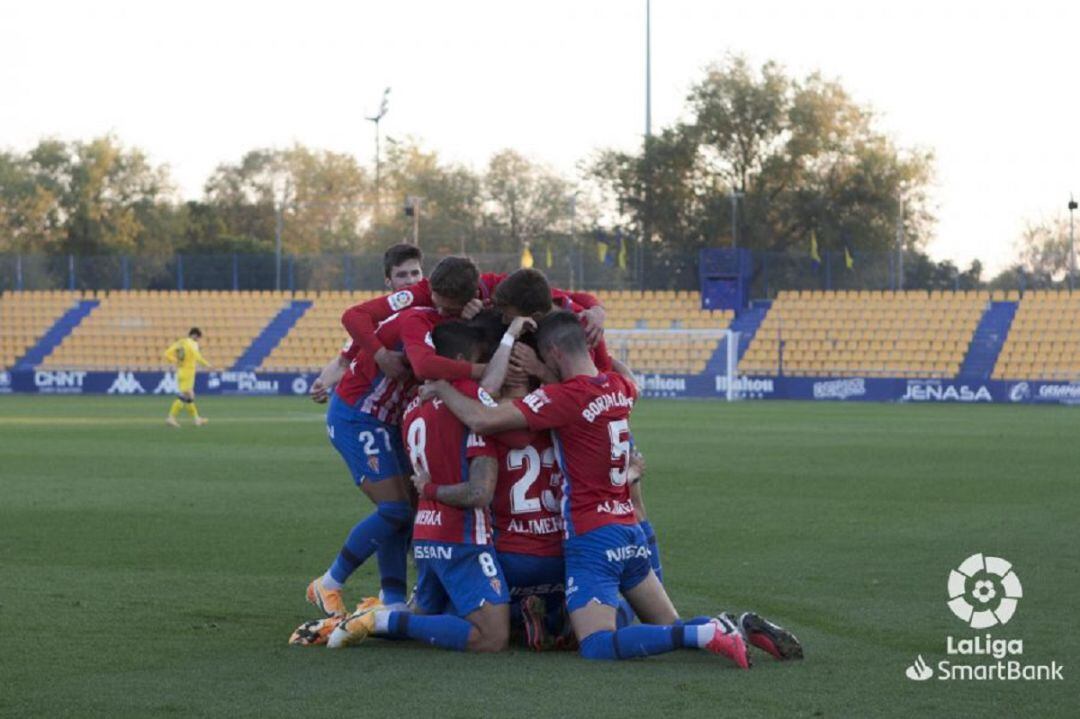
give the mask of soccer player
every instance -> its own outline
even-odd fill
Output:
[[[327,615],[347,613],[341,590],[347,580],[371,555],[376,553],[380,572],[380,600],[388,606],[405,605],[407,550],[413,515],[409,485],[410,468],[399,428],[401,411],[413,392],[416,378],[479,379],[482,386],[497,390],[503,379],[493,376],[499,367],[491,367],[491,376],[485,374],[486,365],[439,355],[431,344],[432,332],[438,325],[458,317],[475,294],[479,273],[472,261],[459,257],[442,258],[431,274],[430,284],[432,300],[436,306],[407,309],[381,324],[375,337],[380,346],[407,357],[412,372],[392,378],[375,363],[373,355],[359,349],[351,368],[337,385],[327,413],[327,429],[332,444],[343,457],[356,483],[377,509],[354,526],[329,569],[307,585],[306,598]],[[509,347],[502,357],[503,372],[509,360]]]
[[[547,637],[560,635],[563,629],[564,577],[562,538],[564,526],[560,510],[562,479],[557,467],[555,452],[549,432],[523,430],[497,435],[498,477],[492,507],[496,553],[509,585],[512,602],[511,617],[521,621],[526,646],[537,652],[548,647]],[[523,372],[511,370],[504,385],[502,398],[521,399],[529,393],[529,379]]]
[[[394,314],[408,308],[435,306],[432,289],[428,280],[422,280],[407,288],[348,308],[343,314],[340,321],[358,347],[372,355],[381,371],[392,379],[408,371],[403,357],[382,345],[375,338],[376,327]],[[602,337],[605,310],[592,294],[581,292],[566,292],[552,287],[551,292],[553,296],[571,301],[580,310],[586,324],[586,331],[591,343],[595,345]],[[470,301],[462,309],[460,315],[467,319],[476,315],[485,303],[490,302],[498,285],[508,277],[504,274],[486,273],[480,275],[474,302]]]
[[[731,658],[739,667],[748,668],[750,664],[743,633],[756,645],[770,644],[784,658],[801,657],[801,647],[791,633],[765,621],[740,628],[725,614],[701,624],[682,623],[665,590],[650,566],[645,538],[635,518],[627,482],[630,448],[628,418],[637,394],[635,386],[620,375],[598,371],[589,354],[585,334],[577,318],[567,313],[556,313],[542,320],[536,337],[542,359],[560,380],[513,402],[489,407],[464,395],[445,382],[437,382],[429,389],[475,433],[482,435],[518,429],[551,430],[564,480],[563,514],[566,539],[564,543],[567,606],[582,656],[591,659],[625,659],[669,652],[681,648],[699,648]],[[620,592],[646,624],[617,628],[616,609]]]
[[[386,287],[393,293],[404,290],[423,281],[422,254],[420,248],[407,244],[397,244],[388,248],[384,253],[383,262]],[[317,403],[326,403],[335,384],[340,381],[351,361],[355,358],[356,352],[350,352],[352,341],[323,369],[310,388],[310,397]]]
[[[419,574],[413,600],[415,614],[376,606],[362,608],[337,626],[327,641],[331,648],[359,643],[371,635],[413,639],[446,649],[477,652],[498,652],[506,649],[509,635],[508,590],[492,544],[490,505],[498,479],[496,441],[472,434],[440,401],[423,401],[418,397],[411,402],[402,421],[415,474],[414,481],[420,499],[414,527],[414,556]],[[476,364],[483,340],[480,329],[458,322],[440,324],[432,330],[432,339],[439,356]],[[481,402],[494,406],[493,398],[474,381],[466,378],[454,381],[454,387]],[[508,328],[501,363],[504,369],[508,364],[510,346],[526,325],[519,320]]]
[[[512,273],[495,288],[494,305],[503,314],[504,322],[521,315],[530,317],[537,322],[559,310],[553,305],[550,288],[543,274],[533,269],[523,268]],[[631,497],[634,503],[636,516],[649,546],[651,564],[658,577],[662,580],[660,556],[655,532],[647,517],[640,481],[644,464],[643,458],[631,439],[630,474]],[[545,383],[558,381],[552,370],[542,363],[533,348],[523,342],[515,346],[512,361],[514,368],[528,373]],[[633,383],[632,371],[623,363],[609,356],[602,338],[596,343],[590,345],[593,362],[600,371],[614,370]],[[623,604],[622,613],[627,608]],[[624,616],[624,621],[632,618]]]
[[[164,357],[168,362],[175,365],[178,389],[177,397],[172,404],[165,423],[176,428],[180,427],[177,417],[183,407],[187,408],[188,413],[192,416],[195,426],[205,425],[208,420],[200,416],[196,406],[194,389],[197,363],[210,369],[210,364],[200,352],[198,341],[202,338],[201,329],[194,327],[189,330],[187,337],[179,339],[165,350]]]

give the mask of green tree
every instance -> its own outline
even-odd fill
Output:
[[[743,58],[735,57],[712,67],[688,95],[689,120],[663,130],[649,141],[641,152],[602,151],[591,167],[592,175],[609,193],[609,201],[621,207],[636,231],[648,233],[650,255],[668,263],[681,258],[696,258],[697,248],[731,244],[732,191],[738,192],[738,245],[754,249],[808,254],[810,232],[815,232],[821,250],[883,251],[893,245],[901,196],[904,202],[905,242],[910,249],[922,248],[930,236],[933,218],[927,207],[925,191],[932,175],[932,155],[919,151],[902,151],[874,126],[872,111],[855,103],[839,84],[814,74],[802,79],[791,78],[779,65],[769,62],[756,71]]]
[[[1016,244],[1016,261],[1009,267],[997,275],[991,283],[993,287],[1006,289],[1029,288],[1048,288],[1069,286],[1069,276],[1072,259],[1072,251],[1069,221],[1066,217],[1057,217],[1050,220],[1028,222]]]
[[[413,137],[401,142],[390,142],[382,173],[382,193],[383,203],[378,224],[368,233],[368,246],[375,252],[394,242],[412,242],[415,222],[419,230],[419,243],[427,252],[436,254],[474,252],[483,250],[480,210],[481,198],[481,179],[466,167],[454,164],[444,164],[436,152],[424,149]],[[405,208],[408,197],[419,198],[419,210],[414,208],[411,216],[406,214]]]
[[[9,152],[0,153],[0,251],[15,252],[49,251],[58,246],[65,234],[63,218],[58,195],[59,188],[49,188],[39,181],[26,158]]]
[[[282,245],[287,253],[351,252],[359,249],[362,228],[370,211],[369,186],[364,170],[348,155],[294,146],[286,150],[260,149],[248,151],[237,164],[221,164],[205,184],[205,208],[197,208],[195,232],[188,240],[193,247],[213,245],[272,251],[274,247],[278,207],[282,208]]]
[[[0,208],[0,226],[10,249],[87,255],[138,252],[170,240],[147,230],[169,214],[168,206],[173,191],[166,168],[153,166],[141,150],[123,147],[113,136],[105,136],[86,142],[67,143],[49,139],[40,142],[23,157],[7,153],[0,157]]]
[[[508,238],[509,244],[506,250],[516,252],[545,233],[565,228],[568,221],[567,198],[571,188],[569,183],[550,170],[529,160],[515,151],[507,149],[496,153],[489,162],[484,181],[487,214],[490,224]]]

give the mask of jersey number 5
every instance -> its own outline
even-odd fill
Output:
[[[613,486],[622,486],[626,484],[629,467],[630,448],[628,419],[621,420],[611,421],[608,425],[608,430],[611,443],[611,457],[613,465],[610,471],[610,479]]]

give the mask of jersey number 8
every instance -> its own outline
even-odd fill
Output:
[[[480,564],[482,571],[487,578],[496,578],[498,574],[498,569],[491,554],[485,552],[478,555],[478,560]]]
[[[419,418],[410,423],[407,433],[410,459],[415,470],[421,470],[428,473],[428,465],[425,454],[426,444],[426,423],[424,419]]]

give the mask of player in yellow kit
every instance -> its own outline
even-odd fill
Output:
[[[176,418],[185,405],[196,426],[204,425],[208,420],[199,416],[195,401],[194,388],[197,363],[210,368],[209,362],[200,354],[198,341],[203,336],[199,328],[192,328],[186,338],[179,339],[165,351],[164,356],[167,361],[176,365],[178,389],[177,399],[173,401],[166,423],[179,429],[180,425]]]

